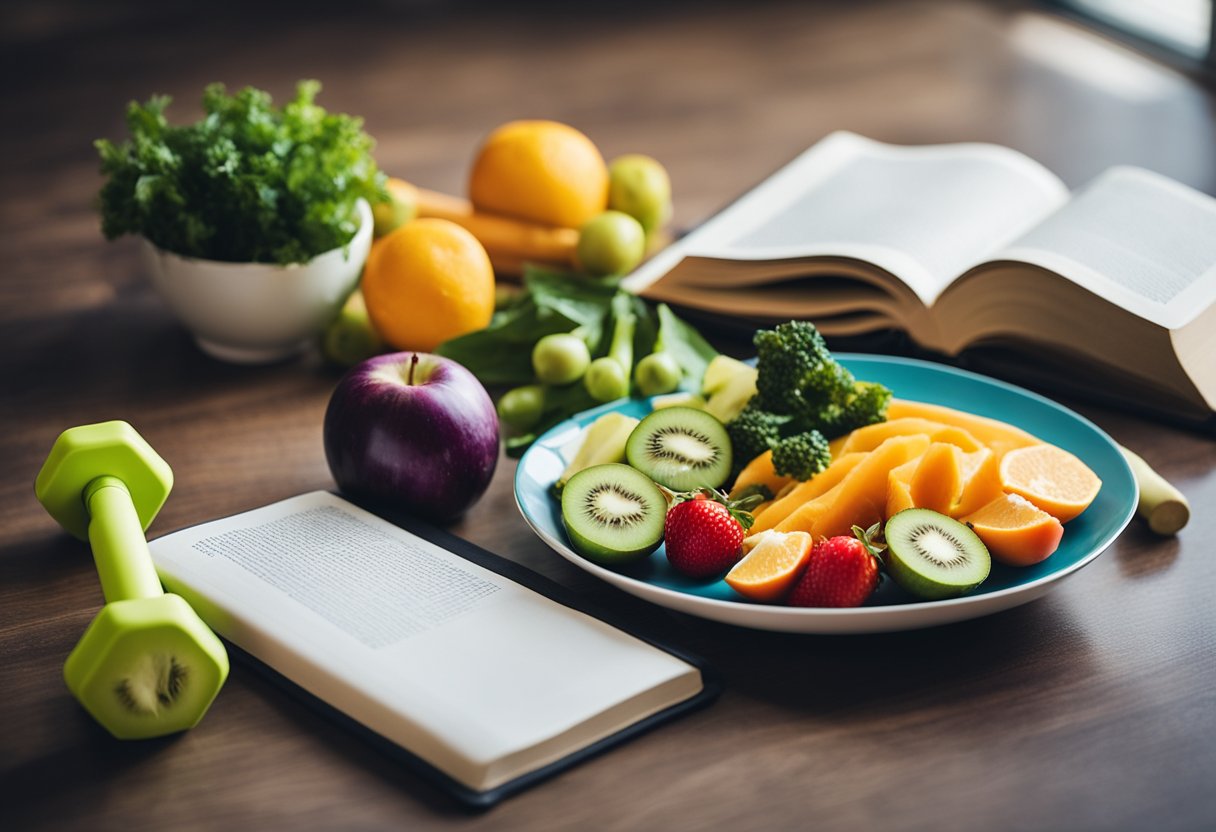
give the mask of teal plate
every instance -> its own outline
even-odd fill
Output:
[[[630,593],[672,609],[736,625],[776,631],[816,633],[858,633],[912,629],[978,617],[1026,603],[1096,558],[1127,525],[1135,511],[1139,493],[1132,472],[1115,442],[1092,422],[1051,400],[1012,385],[968,372],[918,360],[844,353],[836,357],[859,378],[886,384],[897,398],[935,403],[1008,422],[1074,453],[1094,470],[1104,483],[1096,499],[1082,515],[1067,524],[1061,545],[1051,557],[1034,566],[1018,568],[994,564],[990,577],[974,592],[962,598],[928,602],[911,597],[887,579],[864,607],[849,609],[797,608],[747,602],[722,580],[693,581],[671,569],[661,548],[642,563],[617,571],[589,562],[570,547],[562,525],[558,502],[549,494],[583,428],[601,414],[613,410],[640,418],[651,410],[646,400],[622,400],[578,415],[546,432],[519,460],[515,481],[515,498],[526,523],[556,552],[581,568]]]

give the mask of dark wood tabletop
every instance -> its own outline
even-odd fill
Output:
[[[199,727],[169,740],[113,741],[69,696],[61,664],[103,601],[87,548],[60,531],[34,498],[32,482],[57,433],[72,425],[119,418],[132,422],[173,467],[177,486],[149,533],[153,536],[332,484],[321,446],[322,414],[337,377],[315,354],[269,367],[232,366],[204,357],[151,289],[133,239],[105,243],[93,204],[100,181],[92,140],[122,137],[125,102],[169,92],[177,119],[195,118],[205,83],[252,84],[286,97],[299,77],[323,80],[321,104],[365,117],[383,169],[428,187],[460,194],[476,143],[497,123],[524,116],[565,120],[592,136],[607,157],[636,150],[662,159],[674,178],[676,226],[690,227],[826,133],[842,128],[896,143],[991,140],[1033,155],[1075,187],[1115,163],[1139,164],[1216,194],[1216,120],[1203,85],[1066,23],[1010,3],[945,2],[608,4],[575,14],[556,2],[511,11],[474,3],[298,3],[289,13],[258,4],[90,4],[6,4],[0,38],[4,76],[0,195],[0,632],[0,828],[501,829],[1198,829],[1216,826],[1216,445],[1210,437],[1064,399],[1150,463],[1188,495],[1195,516],[1177,538],[1159,539],[1135,521],[1101,557],[1036,602],[983,619],[921,631],[850,637],[793,636],[735,628],[652,607],[599,582],[555,555],[527,529],[512,500],[513,462],[503,458],[488,492],[453,531],[583,593],[590,600],[711,661],[727,686],[718,703],[577,767],[483,815],[468,815],[402,768],[239,664]]]

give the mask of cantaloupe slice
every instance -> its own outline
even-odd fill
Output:
[[[944,422],[914,417],[893,419],[859,428],[830,443],[834,458],[839,454],[872,450],[891,436],[927,434],[933,442],[944,442],[956,445],[966,452],[978,450],[984,445],[964,429]]]
[[[899,511],[915,507],[910,490],[912,478],[920,461],[918,457],[892,469],[888,475],[888,488],[885,518],[888,518]]]
[[[999,456],[1011,449],[1041,444],[1041,440],[1018,428],[1000,421],[939,405],[894,399],[889,404],[887,415],[889,421],[911,418],[935,421],[963,429],[980,442],[994,450]]]
[[[778,475],[774,468],[772,458],[772,451],[768,450],[757,456],[747,464],[736,479],[731,492],[733,497],[749,486],[761,485],[767,488],[774,496],[788,484],[794,481],[792,477]]]
[[[909,485],[909,495],[915,507],[928,509],[946,515],[962,495],[963,484],[961,469],[961,453],[958,447],[949,443],[933,442],[921,457]]]
[[[928,449],[930,442],[925,434],[894,436],[886,440],[855,465],[831,491],[801,506],[774,527],[779,531],[807,531],[815,537],[845,534],[855,525],[866,527],[882,520],[886,509],[888,477],[891,470],[921,455]]]
[[[996,453],[987,447],[978,451],[963,455],[961,461],[961,470],[963,482],[962,492],[957,502],[947,514],[956,519],[973,512],[1004,494],[999,473],[999,459]]]
[[[755,521],[750,532],[754,534],[773,528],[801,506],[819,497],[835,487],[867,455],[862,453],[846,455],[836,460],[826,469],[811,479],[797,484],[782,496],[754,513]]]

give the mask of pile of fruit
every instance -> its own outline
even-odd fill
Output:
[[[723,580],[746,599],[804,606],[857,606],[869,599],[884,572],[906,591],[925,600],[952,597],[974,590],[989,575],[992,561],[1022,567],[1045,559],[1060,545],[1064,524],[1084,511],[1099,492],[1101,480],[1078,458],[1009,424],[940,406],[891,399],[886,388],[854,379],[825,352],[811,324],[793,323],[757,334],[758,364],[755,369],[721,356],[710,363],[700,396],[657,397],[655,410],[641,421],[611,412],[592,423],[566,471],[555,485],[570,543],[588,559],[617,568],[649,556],[663,541],[670,566],[693,579]],[[729,496],[718,489],[734,480]],[[739,466],[739,450],[752,455]]]
[[[630,153],[607,164],[591,140],[572,127],[552,121],[514,121],[494,129],[477,152],[470,173],[468,199],[423,189],[397,178],[386,181],[389,200],[373,206],[376,236],[360,287],[323,339],[324,352],[334,362],[348,366],[387,348],[432,352],[443,342],[487,327],[495,310],[495,274],[519,276],[532,267],[596,278],[619,276],[634,270],[649,249],[663,244],[662,228],[671,215],[671,186],[666,170],[651,157]]]

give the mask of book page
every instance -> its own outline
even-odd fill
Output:
[[[585,724],[575,749],[624,727],[596,718],[626,708],[625,726],[695,694],[701,687],[699,671],[676,657],[470,562],[326,492],[314,492],[240,515],[170,534],[149,544],[166,586],[182,592],[213,629],[287,677],[369,727],[475,788],[486,789],[567,754],[572,749],[553,740]]]
[[[741,260],[762,260],[824,256],[854,258],[869,262],[901,278],[927,306],[964,270],[1022,233],[1068,199],[1067,190],[1058,178],[1030,159],[1010,149],[992,145],[972,144],[901,147],[879,143],[842,131],[825,138],[730,207],[629,276],[623,285],[638,292],[672,269],[686,255]]]
[[[1108,170],[1081,191],[1066,205],[992,258],[1031,263],[1059,274],[1128,311],[1170,330],[1184,326],[1216,301],[1216,200],[1163,176],[1139,168],[1119,167]]]

